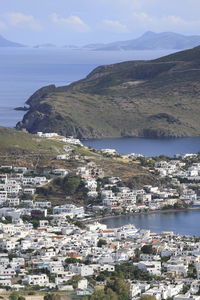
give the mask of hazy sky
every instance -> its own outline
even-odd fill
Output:
[[[31,45],[46,43],[52,43],[60,45],[70,44],[81,45],[89,43],[108,42],[119,40],[124,40],[137,37],[148,30],[157,32],[170,31],[187,34],[200,34],[200,0],[0,0],[0,34],[11,40]]]

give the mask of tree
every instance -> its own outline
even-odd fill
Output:
[[[26,300],[25,297],[21,296],[20,297],[19,295],[18,300]]]
[[[67,281],[68,284],[73,286],[73,287],[75,290],[78,286],[78,282],[81,278],[81,276],[79,275],[74,275],[71,279]]]
[[[162,154],[163,155],[159,155],[158,158],[159,161],[164,160],[164,161],[168,161],[171,159],[167,156]]]
[[[97,244],[97,247],[102,247],[102,246],[107,244],[106,240],[100,239],[99,240]]]
[[[80,262],[80,259],[74,258],[75,257],[70,257],[66,259],[65,262],[67,264],[74,264]]]
[[[195,278],[193,279],[197,278],[197,273],[196,268],[194,264],[190,263],[188,266],[188,277]]]
[[[73,223],[74,225],[82,229],[85,229],[86,227],[86,225],[82,222],[79,220],[75,220]]]
[[[119,300],[119,298],[117,294],[111,289],[107,289],[107,291],[101,291],[103,290],[96,291],[92,296],[91,295],[89,299],[92,300]]]
[[[115,270],[116,276],[124,279],[133,280],[148,280],[152,279],[152,275],[150,273],[146,272],[144,272],[140,270],[135,266],[134,267],[132,261],[128,262],[121,264],[115,266]]]
[[[184,284],[183,289],[182,287],[182,292],[180,293],[185,294],[189,291],[190,287],[189,285]]]
[[[118,193],[119,192],[119,188],[116,186],[114,186],[111,188],[113,193]]]
[[[138,248],[136,248],[135,251],[135,258],[138,259],[139,259],[141,252],[142,251]]]
[[[167,262],[170,258],[170,256],[164,256],[162,257],[161,258],[161,262],[163,263]]]
[[[108,276],[109,278],[109,272],[107,271],[102,271],[104,272],[100,272],[98,276],[96,277],[96,281],[103,281],[107,279]]]
[[[9,299],[10,300],[24,300],[26,299],[17,292],[14,292],[10,294]]]
[[[155,249],[153,249],[152,245],[144,245],[141,249],[142,253],[147,254],[155,254]]]
[[[107,297],[108,300],[116,300],[120,299],[116,293],[111,289],[107,289],[106,293]],[[125,298],[124,300],[126,300]]]
[[[129,300],[129,294],[130,288],[129,284],[125,282],[122,278],[115,278],[113,281],[112,279],[107,283],[107,287],[113,290],[118,295],[119,299],[120,300]]]
[[[80,186],[81,180],[79,176],[69,175],[71,176],[65,176],[63,180],[63,188],[66,193],[70,195],[76,194],[74,193],[77,191],[79,186]]]
[[[51,195],[53,191],[53,190],[52,186],[47,186],[45,187],[40,187],[36,188],[36,193],[41,194],[43,194],[45,196]]]
[[[9,299],[10,300],[18,300],[19,296],[20,296],[18,292],[14,292],[10,294]]]

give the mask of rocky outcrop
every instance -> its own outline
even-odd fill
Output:
[[[29,109],[29,108],[25,106],[23,107],[18,107],[14,108],[14,110],[19,111],[28,111]]]
[[[42,99],[43,98],[48,94],[53,92],[56,91],[56,86],[54,85],[50,85],[43,87],[37,90],[26,102],[27,105],[29,105],[31,109],[38,106],[38,105]]]
[[[47,132],[56,132],[61,135],[66,136],[72,135],[73,136],[82,139],[104,138],[115,137],[133,137],[162,138],[166,138],[171,137],[175,138],[187,136],[187,133],[181,133],[173,132],[168,130],[160,129],[148,129],[148,128],[123,131],[119,131],[119,134],[117,136],[107,135],[103,129],[96,130],[92,127],[82,127],[77,124],[70,118],[64,118],[60,115],[49,112],[42,111],[35,110],[37,111],[30,111],[24,116],[23,120],[16,125],[16,128],[20,130],[25,129],[31,133],[37,133],[38,131]]]

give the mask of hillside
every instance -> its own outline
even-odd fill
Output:
[[[37,165],[44,166],[48,165],[51,160],[55,158],[55,156],[63,152],[63,144],[59,142],[47,140],[42,139],[37,136],[7,128],[3,127],[0,127],[0,165],[8,165],[13,164],[17,166],[33,166]]]
[[[176,33],[170,32],[165,32],[157,33],[149,31],[138,38],[130,40],[124,41],[119,41],[111,43],[105,44],[94,44],[86,45],[84,48],[95,50],[116,50],[152,50],[173,49],[178,50],[191,48],[200,45],[200,36],[196,35],[192,36],[188,36]]]
[[[10,41],[6,39],[2,36],[0,34],[0,47],[25,47],[25,46],[19,43],[17,43]]]
[[[194,136],[200,135],[200,59],[200,46],[192,49],[183,51],[154,60],[148,61],[131,61],[98,67],[94,70],[84,79],[67,86],[57,88],[53,85],[42,88],[29,98],[27,103],[31,107],[25,115],[22,121],[17,124],[18,129],[26,128],[29,132],[34,133],[38,131],[55,131],[63,135],[71,135],[81,138],[119,137],[123,136],[156,137],[171,137]]]
[[[26,154],[36,154],[34,153],[43,154],[47,154],[55,155],[60,153],[60,152],[63,148],[63,144],[59,142],[53,141],[48,140],[37,137],[39,136],[29,134],[24,132],[22,132],[12,129],[0,126],[0,153],[3,154],[13,154],[14,156],[14,153],[19,154],[23,153]]]
[[[62,142],[44,139],[34,135],[10,129],[4,127],[0,127],[0,166],[5,166],[7,165],[38,168],[45,168],[49,169],[54,168],[65,168],[72,171],[78,167],[86,165],[88,161],[94,162],[97,166],[101,167],[104,171],[105,176],[116,176],[121,178],[125,182],[130,183],[134,183],[134,185],[140,187],[145,184],[154,184],[158,183],[158,179],[145,168],[141,167],[138,162],[131,161],[118,158],[112,158],[104,156],[98,151],[84,147],[68,145],[73,149],[73,154],[79,156],[80,160],[71,159],[67,160],[57,160],[56,157],[59,154],[64,154],[66,153],[63,148],[65,144]]]

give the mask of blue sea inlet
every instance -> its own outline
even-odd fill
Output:
[[[191,137],[189,138],[131,138],[126,138],[98,139],[88,140],[82,141],[84,145],[91,146],[91,147],[99,150],[100,149],[110,148],[115,149],[120,153],[123,154],[138,153],[147,156],[158,156],[162,154],[169,156],[173,156],[175,154],[196,153],[200,151],[200,137]]]

